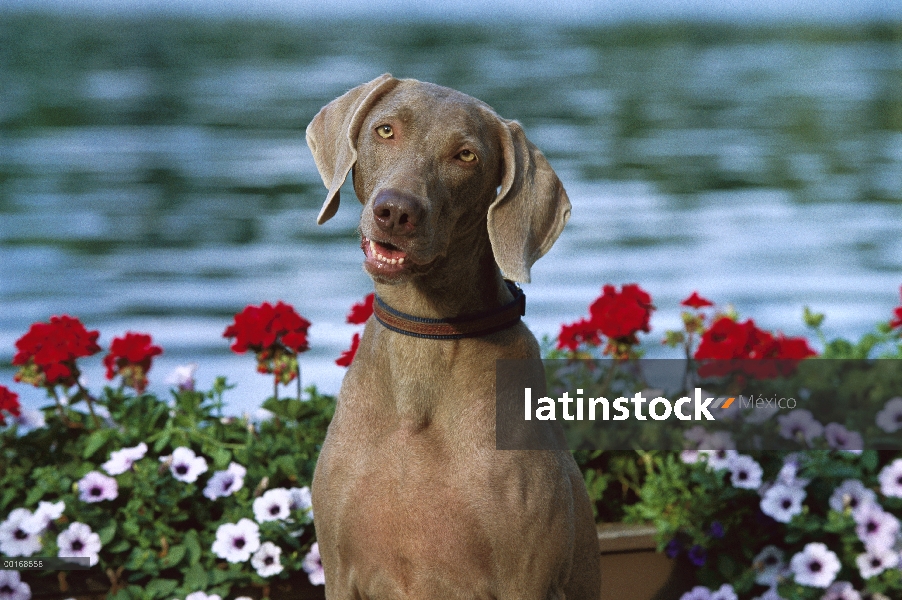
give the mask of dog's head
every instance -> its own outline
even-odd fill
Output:
[[[467,246],[477,228],[486,228],[495,261],[507,279],[529,283],[531,265],[551,248],[570,216],[570,203],[562,185],[542,153],[527,139],[518,123],[500,118],[487,104],[455,90],[411,79],[399,80],[387,74],[355,88],[323,107],[306,129],[307,141],[328,192],[317,222],[322,224],[336,213],[339,203],[339,190],[352,168],[355,192],[364,206],[360,226],[366,269],[377,281],[398,282],[428,271],[439,256],[469,256],[473,248]]]

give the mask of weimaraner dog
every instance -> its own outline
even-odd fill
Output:
[[[307,141],[328,192],[317,222],[324,223],[337,212],[340,187],[352,169],[354,189],[363,206],[359,227],[365,270],[375,282],[376,314],[368,322],[339,394],[336,411],[316,466],[312,489],[316,531],[325,572],[327,599],[508,599],[512,600],[593,599],[599,598],[599,549],[590,502],[580,473],[569,451],[496,450],[495,361],[500,358],[539,358],[538,343],[521,320],[523,294],[504,279],[528,283],[532,264],[550,249],[569,217],[570,203],[560,181],[540,151],[526,139],[518,123],[500,118],[487,104],[452,89],[386,74],[355,88],[325,106],[307,127]]]

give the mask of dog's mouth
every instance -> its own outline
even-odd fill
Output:
[[[389,276],[400,273],[411,268],[414,264],[407,252],[388,242],[380,242],[361,236],[361,247],[366,257],[365,264],[366,269],[372,274]]]

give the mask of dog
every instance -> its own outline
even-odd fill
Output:
[[[538,343],[519,318],[523,310],[523,293],[510,282],[529,282],[531,265],[550,249],[570,216],[570,202],[557,175],[517,122],[503,119],[482,101],[443,86],[385,75],[352,89],[322,108],[306,129],[307,142],[328,192],[317,222],[324,223],[338,210],[341,186],[349,173],[363,208],[359,226],[364,270],[373,278],[377,300],[339,393],[336,410],[318,460],[311,488],[316,530],[329,600],[424,599],[574,600],[599,598],[599,548],[591,505],[579,470],[569,451],[497,451],[495,441],[495,360],[540,357]]]

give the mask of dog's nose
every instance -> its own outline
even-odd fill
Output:
[[[375,221],[380,230],[389,235],[411,235],[415,230],[424,213],[422,202],[415,197],[399,191],[390,189],[381,191],[375,199],[372,208]]]

